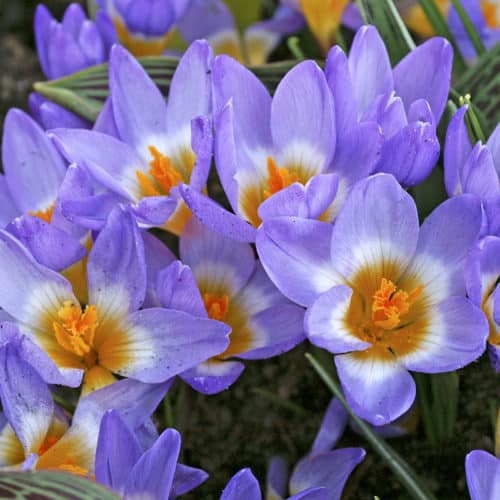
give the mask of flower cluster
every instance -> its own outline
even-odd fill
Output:
[[[348,53],[331,43],[342,16],[356,17],[343,2],[283,2],[272,18],[251,26],[240,36],[228,8],[220,1],[136,1],[100,0],[95,23],[74,3],[59,24],[42,5],[36,11],[35,32],[40,63],[47,78],[54,79],[109,61],[109,95],[95,123],[90,123],[35,93],[29,98],[33,117],[18,109],[9,110],[4,125],[0,187],[0,395],[3,411],[0,445],[0,464],[23,469],[60,469],[98,481],[126,498],[176,498],[208,479],[204,471],[178,463],[182,438],[175,429],[157,430],[153,414],[175,380],[204,395],[215,394],[233,385],[250,362],[283,354],[305,340],[329,352],[350,409],[381,432],[415,405],[416,385],[410,372],[431,374],[458,370],[480,357],[487,345],[494,370],[500,371],[500,125],[484,144],[471,142],[466,123],[466,104],[450,120],[443,149],[437,132],[450,92],[453,50],[447,39],[436,37],[421,44],[393,66],[378,30],[369,24],[358,29]],[[272,460],[266,487],[271,498],[338,499],[350,474],[366,455],[362,448],[333,449],[346,425],[347,415],[336,399],[330,405],[310,452],[296,466],[288,483],[282,459]],[[280,80],[273,94],[245,64],[263,63],[283,36],[300,28],[306,19],[327,57],[324,68],[311,59],[296,63]],[[174,25],[190,45],[180,58],[166,97],[134,56],[162,54],[172,38]],[[477,450],[467,456],[467,476],[474,499],[498,497],[498,459]],[[443,152],[447,196],[421,223],[411,189],[428,179]],[[220,499],[261,498],[260,484],[248,468],[231,478]],[[56,404],[64,390],[78,396],[74,412]]]

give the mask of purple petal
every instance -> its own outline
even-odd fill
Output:
[[[266,493],[267,497],[275,498],[277,500],[285,498],[287,492],[288,474],[288,467],[286,462],[281,456],[275,456],[271,458],[268,467],[266,481]]]
[[[297,493],[312,487],[324,486],[327,490],[326,498],[330,500],[340,500],[342,492],[346,482],[353,470],[364,458],[366,453],[362,448],[344,448],[338,450],[326,452],[314,457],[305,459],[298,463],[292,474],[290,481],[290,489],[291,493]]]
[[[87,18],[83,9],[79,4],[73,3],[66,8],[61,23],[62,27],[76,39],[84,22]]]
[[[91,123],[75,114],[56,104],[47,100],[41,102],[37,111],[38,117],[37,119],[44,129],[47,130],[55,128],[79,128],[88,129],[91,127]]]
[[[261,500],[262,497],[258,481],[252,473],[250,469],[246,468],[241,470],[233,476],[224,489],[220,498],[220,500],[240,500],[244,498],[246,500]]]
[[[195,390],[203,394],[209,395],[216,394],[230,387],[239,377],[245,368],[243,363],[236,361],[224,361],[210,360],[197,366],[182,373],[180,377]]]
[[[148,226],[161,226],[167,222],[169,218],[173,215],[177,207],[177,201],[174,197],[161,195],[159,196],[149,196],[144,198],[136,205],[131,207],[131,211],[134,215],[138,223]]]
[[[212,160],[213,148],[213,139],[212,124],[210,120],[199,116],[191,121],[191,145],[193,150],[196,155],[196,161],[192,171],[189,183],[192,188],[200,191],[204,189],[208,179]]]
[[[411,104],[418,99],[426,99],[438,123],[442,115],[447,101],[450,88],[453,54],[452,46],[445,38],[434,37],[410,52],[407,56],[402,59],[394,69],[394,85],[396,92],[403,100],[406,110],[409,110]]]
[[[141,152],[147,150],[147,146],[152,143],[150,139],[166,134],[166,119],[167,109],[165,101],[159,90],[135,58],[121,46],[116,45],[111,49],[110,64],[110,90],[116,124],[122,140]]]
[[[332,287],[336,282],[336,274],[331,264],[330,249],[332,225],[322,222],[291,217],[281,217],[264,222],[262,228],[258,231],[256,243],[258,253],[262,263],[268,275],[281,292],[291,300],[301,305],[310,305],[318,295]]]
[[[98,310],[105,311],[107,315],[124,315],[131,311],[138,310],[144,301],[146,286],[146,271],[143,241],[139,230],[131,214],[118,206],[110,215],[107,222],[94,244],[88,260],[87,268],[89,291],[89,303],[96,305]]]
[[[463,167],[461,175],[462,179],[463,192],[474,194],[481,198],[482,201],[493,200],[500,192],[500,181],[493,162],[491,154],[487,147],[478,143],[473,149]]]
[[[493,158],[495,165],[496,170],[500,178],[500,123],[492,133],[489,138],[486,144]]]
[[[170,498],[175,498],[188,492],[197,487],[208,479],[208,474],[203,470],[187,466],[181,464],[177,464],[173,481],[170,492]]]
[[[47,52],[48,66],[50,70],[49,78],[54,80],[84,69],[88,65],[85,57],[77,41],[58,23],[51,23],[49,36],[47,41],[48,47]]]
[[[16,217],[21,214],[13,200],[4,175],[0,175],[0,228],[4,229],[3,228]]]
[[[38,4],[36,8],[34,19],[34,30],[37,52],[41,67],[43,72],[47,78],[50,78],[51,71],[50,70],[47,52],[47,48],[50,30],[50,26],[53,18],[46,6],[42,4]]]
[[[7,182],[11,195],[17,206],[22,212],[45,210],[49,208],[55,201],[59,187],[64,177],[66,169],[63,161],[43,130],[24,112],[13,108],[8,114],[5,121],[2,148],[2,160]],[[37,182],[33,182],[34,177],[38,178]]]
[[[393,91],[393,80],[392,71],[389,59],[384,43],[375,27],[371,26],[364,26],[357,31],[349,55],[349,68],[354,89],[354,93],[358,108],[358,116],[359,118],[378,95],[387,93]]]
[[[133,467],[140,457],[142,453],[140,445],[134,433],[116,410],[111,410],[104,414],[100,424],[98,440],[96,450],[95,473],[96,481],[106,486],[123,495],[125,485],[130,476]]]
[[[415,398],[416,391],[413,379],[403,366],[394,361],[378,360],[367,353],[342,354],[335,357],[335,362],[342,387],[349,405],[359,416],[374,425],[381,425],[386,424],[396,419],[409,409]]]
[[[310,455],[314,456],[331,450],[335,446],[342,435],[346,426],[348,418],[348,414],[338,399],[333,398],[330,403],[325,413],[319,430],[312,445]]]
[[[113,136],[118,139],[120,138],[118,129],[115,121],[112,100],[109,96],[105,102],[99,114],[93,127],[94,131]]]
[[[475,450],[466,455],[465,464],[467,483],[470,495],[472,500],[493,500],[500,497],[500,460],[494,456],[482,450]]]
[[[133,468],[125,488],[125,497],[129,497],[164,498],[168,498],[173,481],[181,444],[181,435],[174,429],[167,429],[160,436],[154,445],[147,451],[142,456]]]

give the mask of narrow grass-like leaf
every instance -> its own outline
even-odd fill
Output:
[[[393,66],[415,47],[413,40],[397,10],[392,0],[355,0],[358,6],[365,23],[375,25],[384,41],[388,51],[391,62]]]
[[[402,457],[370,428],[371,427],[356,415],[347,403],[341,389],[328,373],[312,355],[307,353],[306,357],[325,384],[338,399],[358,426],[366,439],[371,445],[374,450],[392,470],[413,498],[419,500],[437,500],[434,496]]]
[[[473,45],[479,57],[487,51],[475,27],[471,21],[470,18],[459,0],[452,0],[452,3],[456,10],[462,22]]]
[[[458,74],[462,74],[467,70],[467,66],[454,37],[450,30],[447,22],[433,0],[418,0],[419,3],[435,33],[437,35],[447,38],[450,42],[454,50],[454,62],[455,68]]]

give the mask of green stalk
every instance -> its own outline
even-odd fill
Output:
[[[476,51],[478,56],[480,56],[487,51],[475,27],[471,21],[467,13],[459,0],[452,0],[452,3],[456,10]]]
[[[399,455],[399,454],[371,429],[370,426],[356,415],[347,403],[340,388],[316,359],[311,354],[305,353],[306,357],[325,384],[338,399],[358,426],[366,439],[371,445],[374,450],[392,470],[409,493],[414,499],[421,500],[436,500],[436,498],[421,481],[409,465]]]

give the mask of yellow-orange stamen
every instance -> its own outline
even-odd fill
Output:
[[[209,317],[216,320],[223,321],[228,311],[229,307],[229,297],[225,294],[221,296],[207,293],[205,293],[203,297],[204,303]]]
[[[29,211],[28,214],[39,218],[50,224],[53,215],[54,209],[54,203],[47,208],[47,209],[43,210],[33,211]]]
[[[59,439],[58,437],[52,436],[47,436],[44,441],[40,447],[38,451],[38,455],[42,455],[43,454],[55,444]]]
[[[269,176],[268,179],[268,189],[264,191],[264,198],[266,199],[277,192],[289,186],[295,182],[299,181],[298,175],[290,172],[284,167],[278,167],[272,157],[267,157],[267,168]]]
[[[373,297],[372,310],[372,318],[373,324],[387,330],[397,327],[400,323],[400,317],[408,313],[410,307],[420,296],[423,290],[423,285],[421,285],[409,293],[403,290],[398,290],[392,281],[382,278],[380,287],[375,293]]]
[[[182,176],[171,164],[170,158],[162,154],[153,146],[148,147],[153,159],[150,163],[150,169],[147,175],[140,171],[136,170],[136,176],[144,196],[152,196],[169,195],[171,189],[182,181]]]
[[[89,470],[76,465],[74,465],[69,463],[65,463],[60,465],[59,465],[58,469],[61,470],[71,473],[75,475],[85,477],[89,476],[90,480],[91,479],[95,479],[93,475],[89,475]]]
[[[88,356],[93,348],[95,332],[98,325],[98,319],[97,310],[95,305],[87,305],[83,313],[78,304],[66,300],[58,312],[60,321],[53,321],[53,328],[57,342],[66,350],[80,356]]]
[[[496,29],[500,27],[500,22],[499,17],[497,13],[498,3],[486,0],[482,0],[480,3],[480,7],[486,21],[486,24],[491,28]]]

